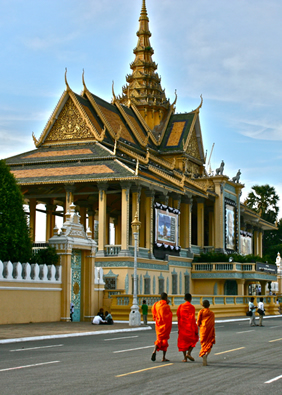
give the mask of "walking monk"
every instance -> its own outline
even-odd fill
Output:
[[[150,360],[155,361],[156,359],[156,352],[162,349],[163,353],[163,362],[168,361],[165,356],[166,356],[166,352],[168,347],[168,339],[170,338],[170,334],[172,326],[172,313],[170,308],[168,304],[169,302],[166,293],[161,293],[161,300],[155,303],[152,308],[152,312],[155,323],[156,334],[157,338],[155,342],[155,347]]]
[[[198,316],[197,324],[200,329],[200,336],[201,348],[199,356],[203,358],[203,366],[207,366],[207,357],[210,352],[212,348],[213,344],[215,344],[215,321],[214,314],[209,308],[210,304],[208,300],[203,300],[203,306],[204,308],[199,311]]]
[[[186,293],[184,298],[186,302],[180,305],[177,310],[178,324],[178,350],[183,352],[184,358],[182,362],[187,362],[187,358],[192,361],[195,359],[191,356],[191,352],[196,345],[199,339],[198,334],[198,327],[196,323],[195,314],[195,307],[191,303],[192,297],[190,293]]]

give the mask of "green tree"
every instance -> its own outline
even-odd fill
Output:
[[[279,207],[277,206],[279,199],[274,187],[270,187],[268,184],[260,186],[256,185],[252,187],[253,192],[250,192],[245,202],[246,205],[261,215],[262,218],[271,223],[276,223],[279,211]],[[264,232],[263,241],[263,251],[265,259],[270,263],[274,263],[278,252],[282,251],[282,219],[278,223],[278,229]]]
[[[0,260],[5,261],[18,262],[28,262],[31,256],[32,246],[27,221],[27,217],[24,211],[23,205],[24,203],[23,196],[14,176],[10,171],[4,160],[0,160]]]
[[[251,188],[253,191],[249,193],[245,202],[246,205],[261,215],[261,219],[262,218],[269,222],[274,223],[277,219],[279,211],[279,207],[277,206],[279,199],[279,197],[276,192],[274,187],[270,187],[267,183],[266,185],[255,185]]]

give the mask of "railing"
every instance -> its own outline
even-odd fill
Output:
[[[117,256],[121,250],[121,245],[105,245],[105,252],[106,256]]]
[[[256,271],[255,264],[242,264],[234,262],[232,263],[193,263],[192,266],[192,270],[197,271]]]
[[[208,300],[212,309],[217,317],[245,316],[248,309],[248,303],[250,299],[250,296],[236,295],[193,295],[192,302],[195,307],[197,313],[202,308],[203,300]],[[112,295],[112,302],[109,308],[116,319],[127,319],[133,302],[133,295]],[[263,297],[266,315],[276,315],[280,314],[279,309],[279,305],[275,304],[277,296],[262,295],[255,297],[255,304],[259,303],[259,298]],[[169,295],[168,298],[170,301],[170,306],[173,313],[173,321],[177,320],[176,314],[178,306],[184,302],[184,298],[183,295]],[[152,319],[151,312],[151,308],[154,303],[160,300],[160,295],[138,295],[138,303],[141,308],[143,299],[145,299],[149,307],[149,319]]]
[[[48,265],[44,264],[42,265],[26,263],[19,263],[21,262],[12,263],[9,261],[4,263],[0,260],[0,281],[30,282],[34,282],[59,283],[61,282],[61,266]]]

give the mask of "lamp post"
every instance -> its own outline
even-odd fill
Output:
[[[134,238],[134,278],[133,299],[133,303],[131,307],[131,311],[129,317],[129,326],[140,326],[141,322],[141,316],[139,311],[139,307],[137,297],[137,242],[138,238],[139,230],[141,226],[141,222],[138,219],[137,213],[136,211],[135,217],[131,224]]]

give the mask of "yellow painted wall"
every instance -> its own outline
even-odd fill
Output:
[[[60,285],[49,292],[43,289],[45,288],[37,284],[35,288],[42,288],[42,290],[25,290],[26,286],[22,287],[22,290],[9,290],[6,283],[0,282],[0,287],[5,287],[6,289],[0,289],[0,324],[28,323],[33,322],[51,322],[60,321],[61,295],[61,291],[58,290]],[[21,285],[17,283],[17,288],[21,288]]]

